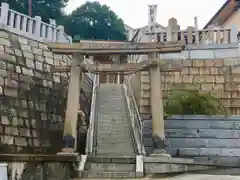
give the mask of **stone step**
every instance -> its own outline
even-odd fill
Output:
[[[125,145],[129,145],[132,144],[132,138],[128,136],[127,137],[123,135],[116,135],[116,137],[114,138],[109,139],[108,137],[108,139],[102,138],[97,139],[97,144],[98,142],[99,147],[103,147],[104,145],[109,144],[109,145],[113,144],[117,145],[116,147],[117,149],[117,146],[120,147],[125,144]],[[107,135],[107,137],[111,136],[112,135]],[[118,143],[122,143],[120,144],[118,146]],[[102,135],[101,137],[103,137]]]
[[[115,119],[118,118],[126,119],[127,121],[127,114],[126,110],[122,110],[120,111],[115,109],[107,108],[109,109],[104,109],[100,108],[102,109],[98,111],[99,116],[103,116],[107,117],[106,116],[110,118],[111,119],[115,117]]]
[[[105,123],[107,127],[112,126],[116,126],[115,128],[113,129],[118,129],[122,127],[122,129],[125,127],[129,127],[129,125],[128,118],[115,117],[119,115],[111,115],[111,117],[105,116],[100,115],[100,116],[97,117],[102,121],[100,122],[105,122]],[[102,124],[98,124],[99,126],[103,126]],[[120,126],[118,128],[116,125]]]
[[[136,173],[134,172],[96,172],[82,171],[84,172],[79,172],[80,177],[85,178],[92,178],[103,179],[110,178],[108,179],[117,178],[121,179],[126,178],[134,178],[136,177]]]
[[[130,155],[134,156],[136,154],[133,152],[127,151],[121,152],[123,151],[115,151],[117,152],[113,151],[105,151],[104,149],[102,150],[98,150],[98,151],[97,155],[100,156],[108,156],[110,154],[112,156],[118,156],[120,154],[124,156],[129,156]]]
[[[108,122],[110,122],[116,124],[124,122],[128,122],[127,117],[121,117],[120,115],[116,114],[108,114],[106,115],[100,115],[97,117],[103,121]]]
[[[126,131],[120,131],[109,130],[104,128],[100,129],[103,130],[105,129],[107,131],[102,132],[101,130],[98,134],[100,136],[105,136],[106,135],[107,136],[111,135],[115,136],[119,135],[120,132],[122,133],[120,134],[121,135],[117,137],[123,137],[131,139],[132,137],[130,133]],[[109,139],[113,139],[114,141],[115,137],[112,137],[110,136]],[[126,133],[123,133],[121,132],[125,132]]]
[[[107,145],[108,144],[110,145],[108,146],[115,145],[117,146],[113,149],[120,147],[125,148],[121,146],[124,145],[130,145],[132,144],[131,139],[130,137],[129,139],[129,137],[124,140],[121,140],[126,137],[122,136],[119,136],[119,138],[117,138],[111,139],[106,141],[104,140],[106,139],[101,139],[97,140],[97,144],[99,147],[103,147]],[[129,141],[126,143],[124,142]],[[103,142],[105,141],[105,143]]]
[[[89,170],[87,171],[92,172],[94,171],[95,172],[134,172],[136,171],[135,166],[137,165],[133,164],[116,163],[94,163],[90,162],[92,163],[87,163],[86,165]]]
[[[119,163],[134,164],[136,163],[136,156],[88,156],[87,159],[88,162],[103,163]]]
[[[127,153],[131,153],[131,154],[131,155],[135,155],[136,154],[132,154],[133,152],[135,151],[129,148],[120,147],[120,146],[116,148],[112,149],[110,149],[111,147],[111,145],[106,144],[105,146],[97,147],[97,152],[100,152],[96,155],[101,155],[109,153],[109,155],[123,155],[127,155]],[[120,153],[120,154],[116,154],[116,153]],[[120,152],[121,152],[123,153],[121,154]],[[111,144],[114,145],[116,144]],[[110,150],[107,150],[108,149]]]
[[[129,130],[124,128],[128,127],[129,129],[128,122],[124,120],[114,120],[105,118],[105,124],[106,126],[101,125],[99,124],[98,123],[98,127],[103,127],[103,128],[105,127],[105,129],[109,128],[113,126],[114,126],[116,127],[112,129],[117,131],[121,129],[120,128],[125,131]]]
[[[112,119],[112,118],[110,119],[103,117],[100,116],[101,119],[102,117],[102,122],[104,121],[107,129],[108,128],[114,126],[116,127],[113,129],[117,129],[116,130],[120,128],[122,128],[124,131],[125,129],[123,128],[127,127],[129,127],[128,124],[127,120],[125,119]],[[98,124],[99,127],[105,127],[102,125]]]
[[[129,134],[119,134],[121,135],[114,133],[104,133],[104,134],[102,133],[97,134],[100,136],[105,136],[103,137],[107,136],[109,137],[107,141],[105,142],[111,142],[111,143],[115,141],[115,140],[119,140],[118,141],[123,138],[125,138],[124,141],[128,141],[130,142],[132,138],[133,137]],[[105,140],[103,139],[99,139],[99,141]],[[116,137],[111,137],[111,136],[115,136]]]
[[[121,142],[125,143],[123,142],[128,142],[125,144],[132,144],[132,138],[128,136],[129,137],[125,137],[124,135],[118,135],[114,138],[109,139],[103,139],[99,138],[97,141],[100,148],[101,146],[101,144],[116,144]],[[121,146],[120,143],[119,146]],[[108,134],[107,136],[109,137]],[[123,139],[124,138],[126,139]]]
[[[98,108],[100,108],[98,112],[99,116],[109,116],[111,118],[115,117],[113,115],[117,115],[116,117],[121,118],[127,119],[125,118],[127,118],[127,114],[126,110],[117,110],[114,108],[108,108],[104,109],[100,107]]]
[[[120,154],[124,156],[131,155],[135,155],[135,153],[133,152],[124,152],[126,153],[118,152],[107,152],[103,151],[102,153],[101,151],[99,152],[95,155],[99,155],[106,156],[110,154],[114,156],[115,155],[116,156]]]

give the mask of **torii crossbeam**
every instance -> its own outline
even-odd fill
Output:
[[[111,55],[118,54],[146,54],[154,52],[162,53],[179,52],[185,47],[185,45],[180,43],[181,42],[168,42],[160,43],[152,42],[148,43],[142,42],[135,43],[137,42],[123,41],[80,41],[80,43],[67,44],[65,43],[49,43],[48,46],[54,53],[64,54],[68,54],[79,53],[84,55],[88,55],[113,54]]]
[[[151,56],[151,54],[161,53],[168,53],[179,52],[186,46],[178,42],[174,42],[158,43],[154,42],[146,43],[140,43],[125,41],[127,42],[115,41],[80,41],[80,43],[67,44],[61,43],[49,43],[48,48],[52,50],[52,52],[60,54],[67,54],[73,56],[71,66],[57,66],[52,69],[53,72],[70,72],[70,79],[68,91],[67,105],[66,110],[64,126],[64,133],[63,137],[64,143],[63,152],[72,153],[76,152],[77,123],[78,111],[81,108],[79,103],[81,74],[86,71],[94,73],[117,73],[121,72],[128,73],[133,73],[139,71],[146,70],[154,66],[161,66],[161,64],[158,60],[157,56]],[[98,65],[94,64],[92,65],[85,63],[84,58],[85,55],[91,56],[102,55],[128,55],[130,54],[148,54],[150,57],[154,57],[148,60],[141,63],[121,64],[117,65],[117,64]],[[178,68],[174,67],[166,68],[165,66],[165,71],[180,71],[179,66]],[[164,67],[160,70],[164,71]]]

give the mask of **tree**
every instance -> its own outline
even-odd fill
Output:
[[[32,15],[35,16],[37,15],[42,17],[42,20],[46,22],[49,22],[49,18],[54,19],[58,22],[58,25],[60,21],[61,23],[63,16],[64,18],[64,13],[62,12],[62,8],[64,8],[69,0],[32,0]],[[16,10],[16,11],[27,15],[28,13],[28,0],[0,0],[0,2],[4,2],[9,4],[11,9]]]
[[[111,40],[125,40],[126,38],[124,25],[123,20],[116,15],[108,6],[104,5],[102,5],[98,2],[87,2],[78,8],[69,15],[66,19],[65,27],[67,34],[71,35],[74,38],[88,39]]]
[[[219,99],[212,96],[211,93],[205,92],[201,92],[198,90],[192,89],[190,90],[187,89],[183,90],[172,90],[168,97],[168,101],[166,103],[164,107],[164,111],[168,116],[175,115],[184,115],[188,114],[193,115],[193,114],[198,115],[227,115],[226,109],[225,108],[222,104]]]

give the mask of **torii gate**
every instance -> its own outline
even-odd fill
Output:
[[[71,66],[56,66],[51,70],[54,72],[70,72],[70,79],[68,91],[67,103],[64,126],[64,136],[63,134],[64,146],[62,151],[66,153],[74,153],[76,150],[77,125],[78,111],[80,109],[79,104],[80,104],[79,100],[81,84],[80,84],[83,72],[99,73],[105,73],[109,74],[114,73],[123,73],[127,74],[149,69],[150,73],[151,95],[151,106],[152,116],[154,148],[156,153],[164,149],[164,124],[161,85],[160,71],[170,72],[175,71],[180,71],[179,67],[164,68],[161,64],[161,62],[158,58],[158,53],[180,52],[185,46],[177,42],[158,43],[154,42],[144,43],[111,41],[80,41],[80,43],[67,44],[59,43],[51,43],[47,46],[55,53],[72,55],[72,62]],[[86,64],[83,58],[87,55],[89,56],[104,55],[130,55],[133,54],[148,54],[148,60],[138,63],[112,64]]]

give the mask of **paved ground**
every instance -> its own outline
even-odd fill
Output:
[[[211,175],[195,174],[185,174],[183,175],[179,175],[174,177],[162,178],[156,178],[158,177],[153,178],[149,177],[143,178],[135,178],[138,180],[149,180],[153,179],[158,180],[240,180],[240,176],[221,175]],[[100,180],[98,179],[85,179],[88,180]],[[132,179],[124,179],[127,180],[134,180]],[[105,180],[107,180],[106,178]]]
[[[236,176],[222,175],[211,175],[195,174],[183,174],[185,175],[180,175],[175,177],[169,178],[164,178],[161,180],[240,180],[240,176]]]

